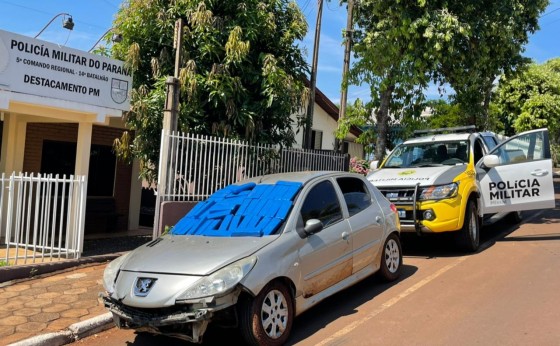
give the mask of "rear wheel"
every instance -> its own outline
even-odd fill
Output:
[[[393,281],[397,279],[400,275],[402,264],[402,249],[399,237],[393,232],[387,239],[384,245],[381,261],[381,267],[379,272],[382,278],[387,281]]]
[[[293,300],[288,288],[283,284],[279,282],[271,282],[253,299],[248,299],[240,303],[240,312],[239,316],[241,333],[249,345],[264,345],[269,346],[284,345],[291,331],[294,317]]]
[[[516,212],[512,212],[507,215],[508,221],[512,224],[517,224],[521,223],[522,219],[522,216],[521,211],[514,211]]]
[[[464,250],[469,252],[473,252],[477,250],[479,246],[480,232],[480,225],[478,216],[476,203],[472,200],[469,200],[465,211],[465,218],[462,229],[459,232],[457,240],[459,247]]]

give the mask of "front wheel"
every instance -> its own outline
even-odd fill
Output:
[[[283,284],[279,282],[271,282],[253,299],[248,299],[241,302],[239,316],[241,333],[248,344],[253,345],[273,346],[285,344],[291,331],[294,317],[293,300],[288,288]]]
[[[459,232],[457,240],[459,247],[464,250],[469,252],[473,252],[477,250],[479,246],[480,236],[480,227],[476,204],[473,200],[469,200],[465,212],[465,218],[462,229]]]
[[[380,274],[383,279],[387,281],[393,281],[397,279],[400,275],[401,270],[402,266],[402,249],[399,237],[395,233],[391,233],[387,238],[385,242],[383,250],[381,259],[381,263]]]

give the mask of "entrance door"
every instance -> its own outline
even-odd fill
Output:
[[[555,208],[555,200],[553,182],[553,172],[551,155],[547,128],[521,133],[500,144],[480,161],[477,165],[477,171],[479,188],[482,193],[482,206],[484,214],[492,213],[551,208]]]

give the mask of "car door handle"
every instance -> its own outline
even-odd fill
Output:
[[[350,234],[347,232],[343,232],[342,235],[342,239],[347,241],[349,238]]]
[[[533,171],[530,174],[534,176],[540,177],[548,175],[549,172],[547,170],[541,169],[537,169]]]

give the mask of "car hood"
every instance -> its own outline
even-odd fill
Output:
[[[201,276],[209,274],[237,260],[248,256],[275,240],[279,236],[251,237],[222,237],[167,235],[150,242],[138,248],[129,254],[126,260],[121,266],[121,270],[136,272],[168,274],[193,275]]]
[[[399,186],[408,186],[415,185],[418,183],[423,186],[430,185],[435,185],[451,183],[456,177],[467,169],[467,164],[463,165],[446,166],[428,167],[400,168],[385,168],[379,169],[369,174],[366,178],[376,187]]]

